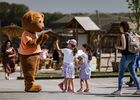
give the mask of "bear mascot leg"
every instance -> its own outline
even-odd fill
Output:
[[[35,76],[37,72],[40,60],[40,59],[39,55],[35,54],[37,55],[33,55],[27,56],[29,55],[25,56],[27,55],[22,55],[21,54],[20,59],[22,62],[21,63],[23,71],[25,82],[25,91],[28,92],[32,92],[30,91],[34,92],[37,92],[43,89],[42,88],[40,85],[36,85],[34,84],[35,78]]]

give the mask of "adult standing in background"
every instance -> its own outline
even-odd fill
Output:
[[[5,79],[8,80],[10,79],[10,74],[14,72],[15,72],[15,67],[16,55],[16,51],[12,44],[13,43],[9,40],[7,40],[4,44],[4,46],[3,44],[1,48],[2,50],[2,63],[4,68],[5,74]]]

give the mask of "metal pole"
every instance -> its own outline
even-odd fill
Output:
[[[99,15],[99,11],[97,9],[96,12],[97,18],[98,26],[101,27]]]

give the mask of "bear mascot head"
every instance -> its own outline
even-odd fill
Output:
[[[30,11],[25,14],[24,15],[22,19],[22,27],[26,30],[30,32],[39,32],[43,30],[44,28],[44,15],[43,14],[39,12]]]
[[[42,33],[42,34],[38,36],[39,35],[35,32],[41,32],[44,28],[44,22],[43,24],[44,19],[44,15],[42,13],[33,11],[29,11],[23,15],[22,22],[22,26],[24,30],[24,31],[21,38],[20,49],[19,47],[20,60],[23,72],[25,85],[25,91],[28,92],[38,92],[42,90],[42,87],[39,85],[35,84],[35,76],[37,72],[39,66],[40,60],[40,55],[41,49],[40,44],[41,46],[42,42],[48,39],[48,34],[46,33]]]

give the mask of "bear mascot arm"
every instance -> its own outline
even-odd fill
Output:
[[[43,44],[44,41],[48,39],[48,34],[46,32],[44,35],[44,33],[40,35],[38,39],[33,39],[28,41],[26,45],[30,47],[31,47],[35,46],[39,44]]]

